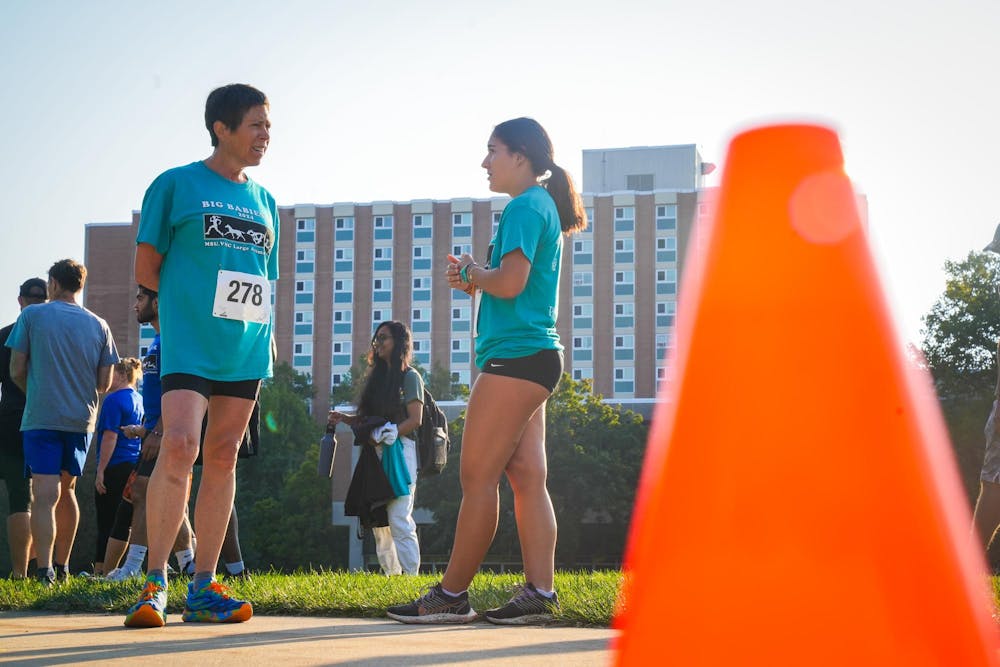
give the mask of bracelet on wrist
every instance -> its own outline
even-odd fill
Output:
[[[472,264],[470,263],[462,267],[459,272],[461,281],[465,283],[471,283],[468,272]]]

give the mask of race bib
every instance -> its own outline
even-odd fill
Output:
[[[264,277],[233,271],[219,270],[213,310],[213,315],[217,317],[265,324],[270,321],[271,303],[270,282]]]

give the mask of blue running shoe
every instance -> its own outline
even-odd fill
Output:
[[[214,580],[208,583],[198,590],[195,591],[193,582],[188,584],[188,593],[182,619],[187,622],[235,623],[247,621],[253,616],[253,610],[250,603],[230,597],[228,588]]]
[[[128,611],[123,625],[130,627],[161,627],[165,625],[166,618],[167,592],[166,582],[161,576],[149,575],[146,579],[144,587],[139,599]]]

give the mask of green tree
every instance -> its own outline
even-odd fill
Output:
[[[1000,298],[997,288],[1000,277],[1000,257],[987,253],[971,252],[964,260],[945,262],[946,282],[945,291],[924,317],[922,348],[924,362],[931,373],[964,482],[971,500],[977,491],[984,444],[983,428],[990,409],[997,377],[996,364],[997,341],[1000,337]]]
[[[261,391],[261,451],[259,456],[241,461],[238,472],[237,506],[240,518],[240,538],[245,560],[252,569],[275,568],[289,571],[307,565],[332,567],[346,564],[346,553],[341,556],[334,543],[334,529],[331,523],[331,487],[330,480],[317,474],[318,444],[323,429],[309,416],[307,404],[314,391],[307,378],[284,363],[276,367],[274,377],[266,381]]]
[[[356,401],[361,389],[361,384],[363,381],[368,367],[367,354],[361,354],[348,372],[343,374],[340,384],[333,387],[330,394],[330,404],[335,406],[342,404],[352,404]]]
[[[448,400],[465,400],[470,393],[468,385],[454,381],[451,372],[439,363],[434,363],[429,374],[422,370],[420,374],[424,376],[427,388],[437,401]]]
[[[547,405],[546,424],[546,445],[549,471],[548,486],[560,527],[556,558],[561,567],[573,567],[587,563],[616,564],[622,556],[643,457],[648,428],[640,416],[605,404],[594,394],[589,380],[575,381],[565,374]],[[441,475],[420,480],[415,503],[434,512],[436,524],[422,530],[423,553],[445,555],[451,548],[461,495],[458,477],[464,414],[451,424],[452,446],[448,465]],[[520,551],[514,519],[512,493],[505,477],[501,482],[500,524],[490,552],[492,558],[519,559]]]

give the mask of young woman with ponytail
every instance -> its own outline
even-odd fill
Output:
[[[476,363],[481,371],[472,389],[466,414],[460,469],[463,496],[450,560],[441,582],[416,601],[388,609],[388,617],[406,623],[465,623],[479,617],[468,603],[467,589],[494,539],[499,517],[498,484],[505,472],[512,488],[526,581],[505,606],[485,612],[485,619],[497,624],[517,625],[548,621],[559,604],[553,585],[556,520],[546,486],[545,404],[561,376],[564,361],[556,325],[563,237],[584,228],[586,220],[581,201],[566,171],[554,163],[552,143],[542,126],[531,118],[518,118],[496,125],[488,142],[488,153],[481,166],[487,171],[491,190],[513,197],[504,210],[485,265],[476,264],[470,255],[449,259],[446,276],[452,288],[480,295],[475,341]]]

